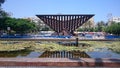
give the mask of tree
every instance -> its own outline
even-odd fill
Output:
[[[2,21],[0,21],[0,29],[3,30],[7,31],[7,27],[10,27],[12,31],[15,31],[17,33],[23,34],[31,32],[36,30],[36,26],[35,23],[29,21],[25,19],[19,19],[7,17],[5,18],[1,18]]]
[[[47,26],[44,27],[44,29],[43,27],[41,31],[49,31],[51,29]]]
[[[6,1],[4,0],[0,0],[0,6],[1,8],[1,4],[2,4]]]
[[[82,31],[92,31],[90,29],[94,27],[94,21],[92,17],[91,19],[90,19],[82,25],[82,27],[84,30]]]
[[[16,19],[15,24],[14,22],[15,26],[13,28],[15,29],[12,29],[16,31],[16,33],[18,33],[23,34],[28,33],[35,30],[36,29],[35,26],[36,28],[35,23],[29,21],[25,19]]]
[[[97,31],[101,31],[99,32],[104,31],[104,26],[105,28],[106,24],[104,21],[101,21],[97,23]]]
[[[120,22],[118,23],[111,24],[111,25],[106,27],[105,30],[106,32],[111,34],[120,35]]]
[[[84,28],[78,28],[77,31],[82,31],[80,32],[84,31]]]
[[[10,14],[6,12],[2,9],[1,4],[2,4],[6,1],[4,0],[0,0],[0,18],[6,17],[11,15]]]
[[[11,16],[10,15],[10,14],[1,9],[0,10],[0,18],[7,17]]]

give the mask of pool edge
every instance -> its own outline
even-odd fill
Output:
[[[72,67],[72,66],[75,67],[120,67],[120,58],[110,59],[112,58],[95,58],[97,59],[91,58],[84,58],[76,59],[62,58],[0,58],[0,66],[52,66],[65,67],[69,67],[67,66]]]

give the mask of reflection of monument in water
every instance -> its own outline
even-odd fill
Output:
[[[85,53],[86,52],[74,51],[46,51],[39,57],[42,58],[90,58],[90,56]]]
[[[59,14],[61,15],[37,15],[37,17],[38,17],[46,24],[52,29],[55,31],[55,34],[60,35],[64,35],[64,36],[73,34],[76,29],[80,27],[80,26],[86,22],[92,17],[95,15],[78,15],[80,14],[76,15],[78,14],[74,15],[63,15]]]

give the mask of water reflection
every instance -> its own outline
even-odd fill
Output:
[[[99,49],[101,50],[100,52],[98,48],[98,50],[91,52],[87,52],[73,51],[52,51],[38,52],[27,50],[18,51],[6,52],[0,52],[0,57],[7,58],[11,57],[22,58],[74,58],[72,59],[77,58],[120,58],[120,54],[117,54],[109,50],[108,52],[106,49],[104,50]]]
[[[43,53],[40,57],[41,58],[89,58],[91,57],[84,52],[76,51],[47,51]]]
[[[25,57],[30,58],[120,58],[120,54],[115,53],[109,49],[107,48],[97,48],[92,51],[90,52],[85,53],[87,52],[73,51],[52,51],[38,52],[32,51],[27,49],[19,51],[9,51],[11,52],[4,51],[0,52],[0,57],[9,58],[7,57],[11,57],[24,58],[22,57],[27,58]],[[75,43],[73,42],[70,43],[66,42],[60,42],[58,43],[64,46],[75,46]],[[91,46],[89,44],[79,43],[79,47],[86,47]],[[20,43],[22,42],[3,42],[0,44],[15,44]],[[38,43],[42,43],[40,42],[35,42]]]
[[[11,57],[24,58],[22,57],[27,58],[89,58],[91,57],[84,52],[76,51],[50,51],[40,52],[36,52],[28,50],[22,50],[24,51],[20,51],[8,52],[0,52],[0,57],[9,58],[7,57]]]
[[[92,52],[87,52],[87,54],[91,56],[93,58],[120,58],[120,54],[118,54],[114,52],[107,48],[97,48]]]
[[[23,56],[28,56],[26,55],[30,54],[31,51],[29,50],[22,50],[20,51],[13,51],[7,52],[9,51],[4,51],[0,52],[0,57],[16,57],[20,55]]]
[[[37,58],[44,52],[31,52],[25,56],[21,55],[18,55],[17,58],[25,58],[23,57],[28,58]]]

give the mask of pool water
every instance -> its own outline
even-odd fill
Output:
[[[76,50],[72,51],[44,51],[38,52],[31,50],[28,48],[26,48],[26,49],[18,51],[0,51],[0,57],[8,58],[9,57],[24,58],[120,58],[120,54],[116,53],[111,50],[107,48],[97,48],[91,51],[87,52],[75,51]],[[72,46],[76,46],[76,43],[74,42],[58,42],[56,43],[64,46],[69,46],[67,47]],[[1,44],[14,44],[19,43],[21,42],[1,42]],[[86,46],[87,47],[88,46],[89,48],[90,45],[82,43],[78,43],[81,44],[79,45],[83,47]],[[35,42],[40,44],[42,43],[40,42]],[[112,42],[105,42],[110,44]],[[78,45],[77,47],[79,47]]]
[[[89,58],[91,57],[84,52],[74,51],[51,51],[39,52],[31,51],[27,51],[23,50],[25,51],[11,52],[0,52],[0,57],[4,57],[5,58],[10,57],[23,58]]]
[[[95,51],[91,52],[87,52],[87,54],[93,58],[120,58],[120,54],[118,54],[112,51],[107,48],[97,48]]]
[[[0,52],[0,57],[8,58],[12,57],[21,58],[120,58],[120,54],[118,54],[108,50],[104,50],[104,49],[100,51],[85,52],[73,51],[51,51],[39,52],[31,51],[27,50],[29,51],[26,50],[13,52]]]

